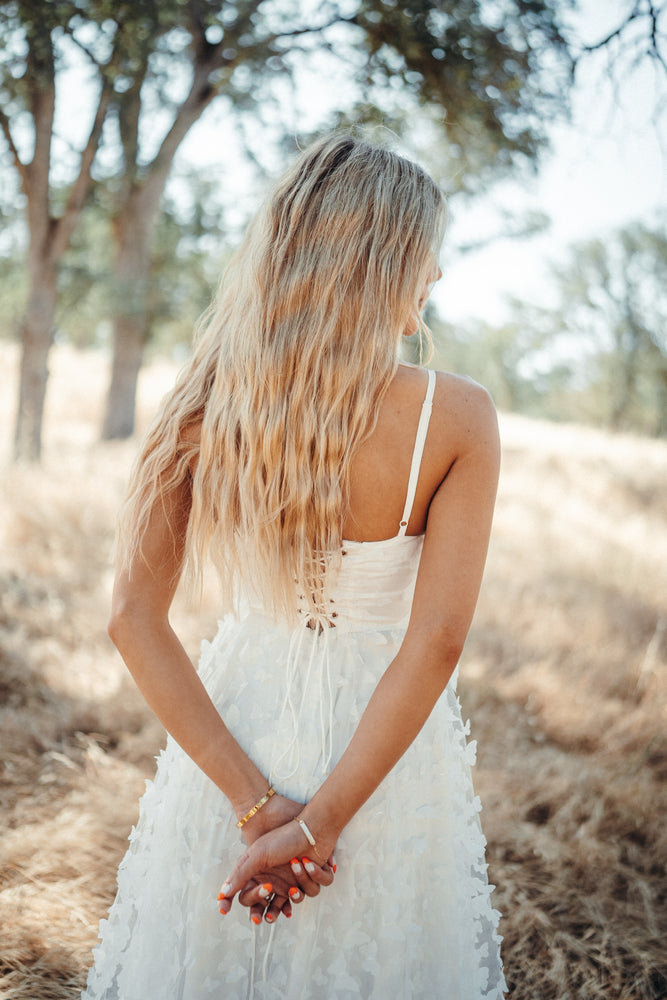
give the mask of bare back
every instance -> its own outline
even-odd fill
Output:
[[[342,538],[349,541],[380,541],[397,535],[404,508],[416,435],[427,386],[428,374],[425,370],[402,362],[382,401],[375,429],[354,455],[350,470],[350,510],[343,524]],[[468,378],[449,373],[437,372],[433,406],[420,467],[415,497],[406,533],[412,535],[424,534],[431,502],[457,460],[466,456],[489,431],[489,397],[483,387]],[[190,442],[198,442],[201,428],[199,423],[187,428],[184,437]],[[190,468],[194,475],[196,458]]]
[[[401,364],[381,404],[376,427],[353,458],[350,474],[350,512],[343,525],[343,538],[356,541],[376,541],[397,535],[405,501],[415,439],[427,383],[427,372],[411,365]],[[466,444],[465,428],[481,388],[467,378],[438,372],[432,411],[414,502],[407,530],[408,535],[424,533],[431,499]]]

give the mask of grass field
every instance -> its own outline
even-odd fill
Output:
[[[480,749],[476,773],[497,906],[503,911],[504,957],[512,997],[522,1000],[660,1000],[667,991],[667,443],[506,416],[501,419],[504,453],[498,509],[483,592],[461,666],[461,697]],[[79,996],[100,920],[114,895],[115,871],[163,733],[150,716],[106,637],[114,517],[136,444],[97,444],[106,377],[103,359],[59,348],[54,352],[42,468],[17,470],[8,463],[17,354],[10,345],[0,343],[0,469],[0,810],[0,997],[10,1000],[69,1000]],[[192,656],[214,628],[216,610],[211,600],[197,611],[180,600],[174,622]],[[141,382],[141,424],[174,375],[167,364],[149,368]]]

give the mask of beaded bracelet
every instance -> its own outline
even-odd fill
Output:
[[[271,786],[267,792],[249,811],[249,812],[236,823],[237,828],[242,828],[268,801],[275,793],[275,789]]]

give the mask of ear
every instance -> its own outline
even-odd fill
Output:
[[[421,316],[415,307],[409,316],[402,334],[403,337],[411,337],[418,333],[421,327]]]

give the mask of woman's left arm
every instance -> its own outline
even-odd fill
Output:
[[[427,526],[410,621],[402,646],[379,682],[347,748],[335,768],[300,814],[316,841],[321,857],[327,857],[345,825],[365,802],[417,736],[456,667],[474,613],[487,552],[499,471],[499,442],[495,409],[485,390],[471,382],[457,412],[455,458],[430,502]],[[303,831],[293,822],[258,839],[241,857],[227,883],[230,896],[259,868],[311,850]]]

